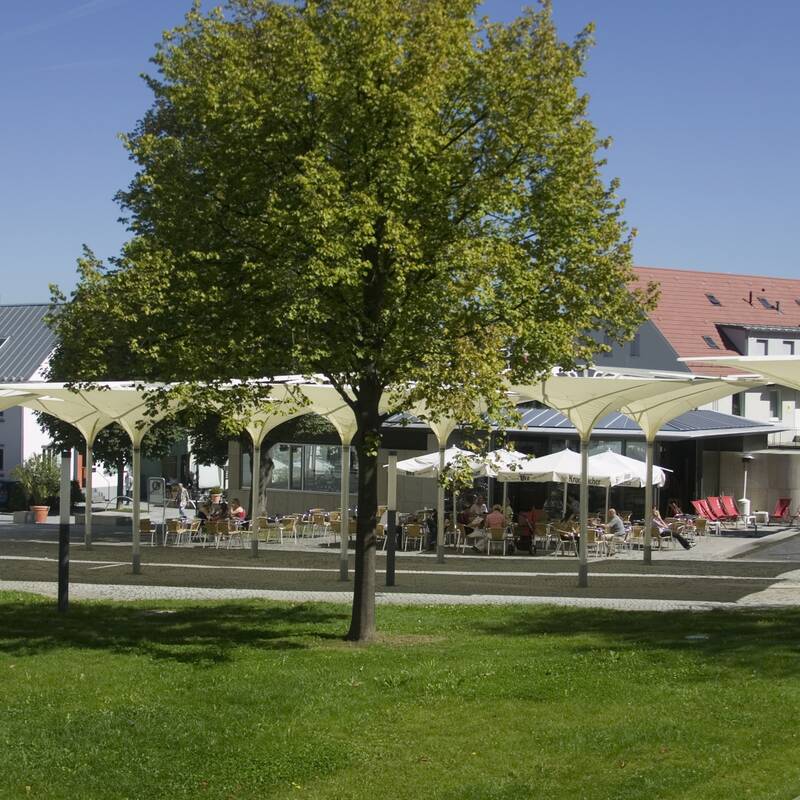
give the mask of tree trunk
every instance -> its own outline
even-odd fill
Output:
[[[350,641],[368,642],[375,635],[375,573],[376,551],[375,531],[377,504],[379,430],[378,395],[362,403],[358,414],[358,431],[355,442],[359,466],[357,524],[353,599],[351,623],[346,639]]]
[[[119,510],[122,505],[122,501],[120,498],[124,493],[124,473],[125,461],[121,459],[121,460],[117,462],[117,480],[116,493],[117,497],[116,502],[116,509]]]

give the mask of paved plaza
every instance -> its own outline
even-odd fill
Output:
[[[386,556],[380,551],[377,562],[378,603],[389,604],[550,604],[635,610],[703,610],[800,604],[800,530],[775,528],[757,538],[742,531],[740,535],[704,536],[692,550],[674,549],[654,552],[652,565],[644,565],[639,551],[590,561],[590,587],[577,587],[577,560],[571,556],[491,556],[449,552],[443,565],[431,554],[397,553],[395,586],[385,586]],[[247,549],[142,546],[142,574],[132,574],[129,533],[100,533],[91,548],[84,547],[81,527],[71,527],[70,590],[71,599],[213,599],[258,597],[296,602],[321,601],[351,603],[352,583],[339,580],[339,547],[317,542],[294,545],[260,547],[258,559]],[[28,591],[54,597],[56,590],[58,526],[19,525],[0,518],[0,589]],[[352,578],[353,555],[350,551],[350,574]]]

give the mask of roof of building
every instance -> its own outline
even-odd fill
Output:
[[[0,305],[0,381],[7,382],[27,381],[33,377],[44,363],[56,345],[56,338],[52,331],[45,323],[44,318],[50,308],[49,304],[21,304],[19,305]]]
[[[778,278],[666,268],[636,267],[635,271],[640,285],[653,281],[661,286],[661,293],[657,308],[650,313],[650,319],[680,357],[739,354],[721,334],[717,326],[735,326],[786,333],[794,329],[800,335],[800,279]],[[690,363],[688,365],[692,372],[700,374],[721,374],[732,372],[729,368]]]
[[[666,439],[679,439],[748,434],[779,431],[785,428],[765,423],[709,410],[698,409],[683,413],[666,424],[659,431],[659,437]],[[544,407],[531,407],[524,409],[520,408],[522,414],[521,427],[530,431],[547,432],[551,433],[560,431],[570,434],[576,434],[576,429],[564,415],[557,411]],[[635,434],[643,435],[640,427],[630,418],[620,413],[616,412],[602,418],[593,429],[594,434]]]

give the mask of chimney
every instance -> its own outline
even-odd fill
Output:
[[[778,312],[780,312],[780,302],[778,299],[775,304],[775,310]]]

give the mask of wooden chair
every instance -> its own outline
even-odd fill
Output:
[[[419,551],[422,551],[424,544],[424,535],[422,527],[419,523],[409,523],[404,527],[403,534],[403,549],[408,551],[410,543],[418,547]]]
[[[276,526],[280,543],[283,543],[284,538],[293,538],[296,545],[297,541],[297,522],[296,518],[292,516],[288,516],[280,519],[277,523]]]
[[[553,553],[554,556],[558,556],[561,553],[566,553],[567,549],[571,549],[573,555],[578,555],[577,543],[576,542],[575,531],[572,529],[558,528],[554,528],[553,532],[557,537],[557,545]]]
[[[281,537],[279,526],[277,522],[270,522],[266,516],[261,516],[256,518],[250,534],[255,537],[261,542],[268,544],[272,539],[276,543],[280,543]]]
[[[155,542],[156,528],[151,522],[150,518],[140,518],[139,523],[139,531],[140,541],[143,545],[142,537],[149,535],[150,537],[150,547],[154,546]]]
[[[384,524],[378,523],[377,522],[375,530],[376,548],[379,542],[381,545],[381,549],[385,550],[386,548],[387,537]]]
[[[491,555],[492,546],[501,545],[502,547],[502,553],[505,557],[507,546],[507,538],[505,528],[501,527],[487,528],[486,535],[487,555]]]
[[[179,546],[184,538],[188,539],[189,533],[189,528],[184,525],[179,518],[166,520],[166,528],[165,532],[164,545],[168,547],[171,537],[175,546]]]
[[[206,520],[202,527],[201,538],[203,542],[203,548],[210,541],[216,544],[218,529],[218,522],[214,520]]]

